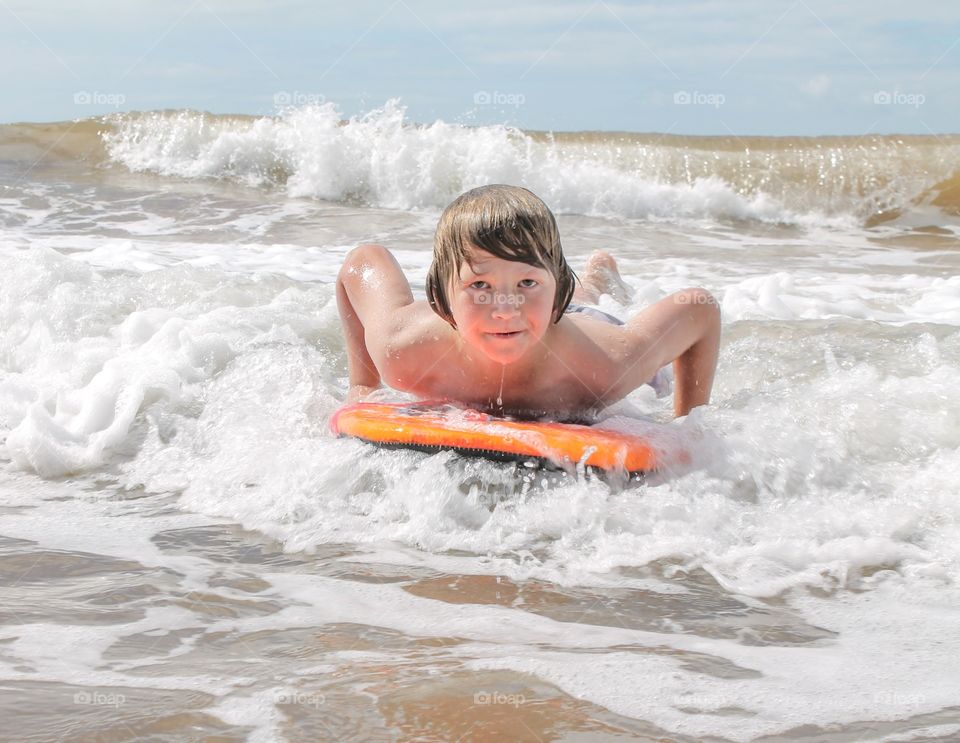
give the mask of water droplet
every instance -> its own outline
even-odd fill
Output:
[[[499,407],[502,416],[503,413],[503,406],[502,395],[504,383],[506,366],[505,363],[502,367],[502,371],[499,390],[498,395],[496,402],[498,409]]]

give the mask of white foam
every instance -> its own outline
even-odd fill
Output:
[[[542,140],[504,126],[468,127],[439,121],[418,127],[405,120],[405,108],[395,99],[383,106],[344,122],[334,103],[284,110],[278,116],[250,119],[214,118],[188,111],[115,117],[113,130],[103,135],[111,158],[134,172],[153,172],[168,176],[228,178],[248,186],[282,183],[290,196],[339,201],[360,200],[369,205],[398,209],[441,208],[466,189],[493,182],[514,183],[529,187],[559,213],[662,219],[750,219],[778,223],[857,225],[861,219],[852,213],[829,214],[830,205],[800,213],[760,190],[751,196],[714,174],[684,182],[657,175],[676,156],[669,147],[638,146],[632,156],[623,156],[624,145],[587,147]]]
[[[916,322],[960,324],[960,276],[948,277],[907,275],[898,277],[861,275],[813,275],[803,272],[798,275],[781,271],[774,274],[745,279],[723,290],[722,311],[731,320],[764,318],[786,320],[844,317],[898,324]]]
[[[10,427],[4,449],[17,465],[50,476],[99,468],[130,439],[139,412],[161,402],[174,410],[195,405],[199,386],[221,371],[245,347],[313,336],[332,323],[329,290],[317,289],[327,320],[316,319],[304,312],[312,301],[288,284],[263,282],[238,306],[233,304],[233,288],[217,286],[219,278],[195,269],[180,269],[181,279],[172,296],[162,297],[150,290],[167,290],[168,277],[151,286],[152,278],[115,275],[106,280],[82,264],[48,251],[38,251],[30,258],[12,259],[5,305],[4,349],[18,370],[4,380],[7,404],[2,415]],[[157,304],[167,301],[173,306],[130,311],[128,303],[145,290]],[[70,354],[80,363],[61,363]]]
[[[287,278],[191,267],[185,260],[141,274],[94,269],[78,259],[115,266],[107,252],[64,257],[46,249],[3,258],[0,348],[11,368],[0,384],[0,418],[7,432],[4,451],[16,465],[47,476],[115,468],[124,486],[182,493],[182,507],[233,520],[278,538],[293,550],[341,540],[372,545],[389,540],[430,550],[492,553],[510,575],[571,583],[600,572],[666,560],[709,571],[732,592],[768,597],[800,584],[833,589],[860,584],[862,574],[880,566],[954,580],[960,568],[951,540],[960,523],[960,513],[946,493],[960,468],[960,409],[950,402],[958,367],[950,352],[956,335],[888,336],[889,354],[857,362],[860,351],[846,342],[854,361],[838,360],[830,340],[813,335],[783,341],[761,329],[724,345],[714,407],[671,427],[693,447],[694,465],[667,480],[619,493],[600,482],[571,480],[544,488],[533,475],[518,493],[515,473],[485,462],[464,462],[447,455],[377,452],[357,442],[331,439],[325,422],[344,394],[343,344],[331,284],[305,284]],[[764,281],[738,280],[741,298],[749,288],[758,299],[738,317],[776,315],[777,300],[794,316],[813,316],[814,295],[830,296],[841,283],[799,286],[786,275],[774,277],[785,296],[763,301]],[[957,282],[909,276],[869,280],[881,289],[954,291]],[[338,258],[318,252],[296,254],[297,263],[332,281]],[[640,390],[630,397],[634,414],[665,415],[671,402]],[[425,266],[426,252],[410,251],[400,259]],[[280,252],[276,264],[292,267],[294,252]],[[819,307],[827,318],[844,308],[836,302]],[[861,315],[870,315],[868,292],[860,305]],[[137,243],[150,257],[154,246]]]
[[[113,625],[22,624],[0,633],[7,641],[3,664],[6,678],[57,681],[89,691],[90,687],[198,690],[221,698],[209,711],[229,723],[255,725],[260,739],[268,740],[280,718],[276,706],[286,686],[264,686],[247,665],[226,674],[181,673],[176,661],[183,646],[132,662],[104,659],[106,651],[124,637],[189,629],[230,636],[341,624],[386,628],[414,638],[456,637],[460,643],[437,648],[434,658],[475,670],[507,669],[535,676],[573,696],[635,719],[647,720],[676,735],[722,736],[739,741],[779,734],[801,724],[835,726],[870,720],[902,720],[953,705],[956,697],[947,680],[960,675],[960,646],[955,631],[960,594],[937,578],[882,572],[871,577],[868,592],[816,597],[799,591],[785,597],[786,606],[824,635],[814,643],[792,646],[744,643],[741,638],[714,639],[696,634],[662,632],[557,620],[515,607],[444,603],[410,594],[400,585],[346,581],[313,574],[259,571],[270,587],[259,594],[282,607],[279,611],[251,616],[210,618],[179,607],[148,608],[139,620]],[[37,540],[38,547],[104,554],[176,570],[185,589],[205,591],[213,574],[224,567],[202,559],[161,553],[149,538],[152,533],[209,523],[199,517],[175,513],[147,520],[136,502],[111,501],[93,494],[64,500],[75,484],[15,482],[4,476],[5,493],[13,484],[27,510],[0,515],[0,532],[11,537]],[[322,669],[390,664],[395,659],[390,650],[331,651],[323,655]],[[168,662],[166,674],[143,674],[142,667]]]
[[[505,129],[407,128],[395,110],[332,127],[333,113],[314,109],[201,138],[189,118],[140,131],[149,140],[120,142],[136,166],[183,175],[263,177],[278,152],[289,154],[287,189],[339,198],[354,195],[386,205],[424,207],[424,214],[386,219],[374,209],[331,207],[330,215],[281,203],[245,217],[204,206],[192,227],[128,205],[106,205],[97,213],[145,217],[48,225],[28,214],[0,236],[0,433],[4,438],[0,534],[51,549],[101,554],[176,573],[183,590],[205,590],[224,567],[198,554],[166,553],[153,537],[166,530],[235,523],[277,538],[291,552],[345,544],[366,554],[344,559],[415,566],[418,571],[542,580],[569,586],[683,593],[678,574],[712,575],[721,588],[755,609],[785,603],[796,617],[834,633],[803,647],[765,647],[728,639],[557,621],[516,607],[454,605],[413,596],[399,586],[253,570],[270,585],[261,595],[284,609],[268,616],[216,619],[156,606],[131,624],[89,627],[41,621],[4,630],[7,678],[199,690],[222,696],[212,712],[268,741],[279,725],[274,688],[251,690],[243,669],[223,678],[178,673],[151,679],[124,662],[103,663],[107,647],[133,632],[282,630],[340,622],[387,627],[410,636],[456,636],[464,644],[437,651],[477,669],[506,668],[532,673],[578,697],[683,734],[744,739],[808,724],[901,719],[954,704],[947,681],[957,678],[956,613],[960,557],[960,409],[955,391],[960,365],[960,288],[948,253],[876,248],[869,233],[812,229],[800,237],[741,234],[712,226],[638,225],[618,220],[563,219],[567,249],[614,246],[637,297],[627,309],[604,297],[600,306],[624,317],[687,285],[707,285],[722,302],[725,337],[712,406],[668,426],[670,441],[691,449],[692,465],[624,490],[587,477],[550,483],[483,461],[382,450],[329,436],[327,418],[344,397],[346,364],[332,283],[347,248],[375,233],[401,242],[398,259],[421,293],[436,206],[470,179],[537,178],[537,158],[556,155],[539,182],[563,210],[610,214],[676,214],[784,219],[778,205],[733,195],[719,182],[664,188],[571,160]],[[315,244],[271,240],[264,227],[302,219],[326,235]],[[671,403],[640,389],[615,413],[664,419]],[[744,677],[720,678],[684,662],[700,653],[747,670]],[[246,241],[211,240],[188,231],[227,218]],[[322,665],[391,661],[390,652],[327,654]],[[129,504],[93,487],[95,482],[146,493]],[[154,145],[180,126],[184,135],[165,152]],[[44,482],[44,477],[81,473],[73,482]],[[713,714],[738,704],[748,713]],[[644,426],[612,417],[606,425]]]

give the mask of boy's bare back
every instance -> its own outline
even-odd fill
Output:
[[[506,332],[471,343],[462,328],[455,329],[424,301],[415,301],[406,278],[390,251],[378,245],[364,245],[349,254],[338,279],[338,300],[347,340],[352,400],[357,400],[381,382],[424,398],[448,399],[516,414],[543,414],[560,418],[575,417],[613,402],[650,380],[660,367],[675,360],[675,414],[684,415],[690,408],[708,401],[719,337],[719,315],[710,295],[700,289],[684,290],[644,310],[623,326],[615,326],[581,314],[565,315],[543,328],[542,335],[521,330],[515,333],[530,336],[526,343]],[[511,308],[504,299],[496,307],[479,307],[483,330],[526,328],[518,318],[538,302],[536,296],[524,306]],[[516,273],[526,267],[498,264],[495,257],[480,253],[492,272],[466,276],[467,287],[485,289],[490,275],[512,282],[518,276],[543,277],[531,266],[529,274]],[[510,356],[515,345],[523,352],[515,359]],[[478,309],[466,303],[468,313]]]
[[[555,217],[543,201],[525,187],[495,184],[472,189],[457,197],[441,214],[434,238],[433,260],[426,278],[427,302],[415,302],[408,282],[392,254],[380,245],[362,245],[349,253],[337,279],[337,299],[347,343],[351,401],[360,400],[382,382],[425,398],[447,399],[507,412],[573,418],[615,401],[651,379],[662,365],[673,362],[675,382],[674,411],[679,416],[709,400],[719,345],[719,312],[710,295],[702,289],[683,290],[653,305],[619,328],[586,316],[566,315],[577,288],[577,278],[566,262]]]

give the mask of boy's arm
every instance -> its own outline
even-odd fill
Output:
[[[719,350],[720,328],[720,312],[717,302],[710,293],[702,289],[685,289],[661,300],[637,315],[628,322],[625,329],[628,335],[627,366],[619,386],[625,394],[650,380],[661,367],[673,361],[674,368],[674,414],[678,417],[686,415],[693,408],[709,402]]]
[[[381,375],[371,353],[377,356],[381,355],[384,338],[389,336],[396,321],[396,310],[413,302],[413,296],[408,282],[394,256],[383,246],[370,244],[357,247],[348,253],[337,279],[336,287],[338,308],[345,338],[348,361],[350,391],[347,399],[348,403],[357,402],[380,386]]]

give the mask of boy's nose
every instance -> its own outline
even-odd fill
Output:
[[[516,302],[509,301],[507,298],[503,300],[494,302],[492,312],[494,317],[499,318],[507,319],[519,314],[519,309]]]

